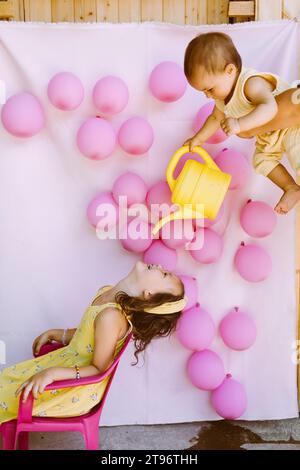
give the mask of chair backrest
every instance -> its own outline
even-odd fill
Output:
[[[113,364],[110,366],[114,368],[110,374],[108,382],[103,395],[99,403],[94,406],[88,413],[86,416],[96,415],[100,415],[101,413],[106,399],[113,380],[115,374],[119,364],[120,360],[126,349],[133,335],[132,333],[129,333],[121,349],[115,358]]]

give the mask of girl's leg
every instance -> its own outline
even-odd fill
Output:
[[[300,199],[300,187],[289,173],[283,165],[279,164],[266,176],[285,192],[277,204],[274,209],[278,214],[285,214],[289,212],[297,203]]]
[[[260,134],[290,127],[300,124],[300,88],[293,88],[285,91],[275,97],[278,107],[278,111],[275,117],[265,125],[258,127],[242,133],[238,134],[239,137],[250,138],[258,134]]]

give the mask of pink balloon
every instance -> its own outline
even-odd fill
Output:
[[[206,350],[194,352],[190,357],[187,364],[187,374],[193,385],[201,389],[206,391],[213,390],[220,386],[225,377],[224,365],[220,357],[214,352],[208,349],[204,349]]]
[[[148,249],[151,245],[152,241],[151,236],[151,226],[145,221],[141,220],[137,218],[132,218],[129,222],[127,226],[121,230],[121,234],[120,241],[123,247],[128,251],[136,253],[141,253]]]
[[[49,82],[47,89],[48,98],[53,105],[59,109],[64,110],[72,110],[78,108],[83,100],[84,96],[84,89],[82,84],[78,77],[72,73],[68,72],[60,72],[55,75]]]
[[[234,258],[234,264],[237,270],[242,277],[246,280],[250,282],[258,282],[262,281],[267,278],[270,273],[272,269],[272,261],[270,256],[265,249],[261,247],[256,245],[250,244],[246,246],[244,242],[241,242],[241,246],[237,251]]]
[[[168,184],[166,181],[160,181],[155,184],[151,186],[147,194],[146,200],[149,210],[151,210],[151,205],[158,204],[166,204],[170,206],[172,205],[171,198],[172,195]]]
[[[154,225],[162,218],[177,210],[178,210],[178,206],[172,203],[171,198],[172,195],[168,183],[165,181],[159,181],[150,188],[147,194],[146,200],[151,216],[151,221]],[[159,234],[156,235],[159,236]]]
[[[245,389],[242,384],[232,378],[230,374],[227,374],[223,382],[219,387],[212,391],[211,396],[211,403],[213,407],[218,414],[225,419],[231,420],[236,419],[243,415],[246,410],[247,406],[247,397]]]
[[[210,227],[214,225],[221,220],[225,212],[225,208],[224,201],[221,206],[215,218],[215,219],[206,218],[202,219],[203,218],[195,219],[193,220],[195,229],[197,227]]]
[[[186,306],[184,310],[187,310],[193,307],[197,304],[198,293],[198,289],[197,282],[196,278],[186,275],[180,274],[176,275],[180,278],[184,285],[185,294],[187,297],[188,301]]]
[[[138,218],[138,219],[146,221],[147,223],[151,223],[149,212],[147,207],[146,204],[142,203],[134,203],[129,206],[127,210],[127,216],[129,217]]]
[[[214,101],[209,101],[201,107],[196,116],[194,121],[193,128],[193,129],[195,133],[199,131],[202,127],[204,124],[209,115],[211,115],[215,104]],[[228,137],[220,127],[211,137],[206,140],[207,143],[213,144],[217,144],[227,139]]]
[[[150,90],[154,97],[161,101],[166,102],[172,102],[176,101],[183,96],[186,90],[187,85],[187,81],[182,68],[179,64],[171,61],[162,62],[155,67],[151,73],[149,81],[149,86]]]
[[[208,348],[215,336],[215,325],[209,313],[205,310],[197,303],[194,307],[184,311],[179,320],[176,327],[176,335],[183,346],[191,350],[198,351]]]
[[[161,239],[166,246],[170,248],[177,249],[183,247],[188,243],[194,238],[194,229],[192,219],[188,219],[182,220],[178,219],[165,224],[159,232]]]
[[[153,130],[152,127],[146,119],[139,117],[132,117],[123,123],[120,128],[118,134],[118,140],[119,144],[123,150],[127,153],[131,155],[140,155],[145,153],[149,150],[152,145],[154,138]]]
[[[241,188],[245,186],[251,174],[251,168],[245,156],[240,152],[236,150],[232,149],[225,148],[217,154],[215,158],[215,162],[223,172],[231,175],[232,177],[230,182],[229,189],[236,189]]]
[[[143,262],[151,264],[160,264],[164,268],[172,272],[176,267],[177,259],[177,255],[176,251],[167,247],[159,240],[154,240],[152,244],[148,250],[144,254]]]
[[[246,233],[253,237],[257,237],[261,238],[267,236],[271,234],[275,228],[277,222],[277,218],[275,212],[271,206],[264,202],[260,201],[253,201],[249,199],[242,209],[240,215],[240,222],[242,227]]]
[[[77,135],[77,144],[80,151],[84,156],[94,160],[100,160],[105,159],[114,151],[116,144],[116,138],[114,130],[111,124],[107,121],[98,117],[93,117],[86,120],[79,129]]]
[[[44,127],[45,121],[44,111],[37,97],[30,93],[26,92],[22,92],[9,97],[2,107],[1,116],[2,123],[4,127],[8,132],[17,137],[30,137],[36,134]]]
[[[127,196],[127,207],[135,203],[144,203],[147,192],[147,186],[144,180],[140,176],[135,173],[131,172],[126,172],[119,176],[114,182],[112,190],[113,196],[116,202],[120,204],[119,198],[122,196]]]
[[[93,227],[104,228],[106,224],[110,227],[115,225],[118,221],[118,206],[114,200],[111,192],[101,192],[96,196],[92,199],[87,208],[87,217],[90,223]],[[102,214],[101,205],[103,210],[103,215],[97,215],[97,208]]]
[[[221,236],[210,228],[205,228],[198,227],[195,232],[195,236],[192,242],[189,247],[189,252],[195,261],[206,264],[214,263],[218,261],[222,253],[223,249],[223,241]]]
[[[232,349],[237,350],[245,350],[249,348],[255,342],[256,338],[256,327],[254,322],[252,318],[248,315],[244,313],[240,312],[238,307],[235,307],[233,311],[232,309],[222,320],[219,327],[221,336],[225,344]]]
[[[103,79],[98,80],[94,87],[93,92],[93,100],[95,105],[102,114],[109,115],[113,115],[118,113],[122,111],[126,106],[128,102],[129,98],[129,92],[127,87],[124,81],[118,77],[109,75],[102,78]]]

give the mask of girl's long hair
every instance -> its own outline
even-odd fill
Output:
[[[137,362],[131,365],[136,365],[138,362],[138,354],[144,351],[153,338],[157,337],[168,336],[176,327],[177,322],[181,314],[181,311],[170,314],[154,314],[145,312],[143,308],[149,308],[156,307],[166,302],[173,302],[182,299],[184,295],[184,287],[182,282],[180,280],[182,291],[181,295],[174,295],[170,293],[156,293],[148,300],[141,299],[137,297],[132,297],[120,290],[115,297],[115,301],[119,304],[126,315],[131,315],[131,321],[133,325],[133,331],[132,331],[135,349],[134,355]]]

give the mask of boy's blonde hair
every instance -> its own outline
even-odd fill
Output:
[[[203,66],[207,72],[212,74],[223,72],[227,64],[231,63],[235,65],[240,73],[242,66],[242,60],[231,38],[227,34],[220,32],[208,32],[210,33],[201,34],[192,39],[186,48],[184,60],[184,72],[187,78],[190,79],[199,66]]]

